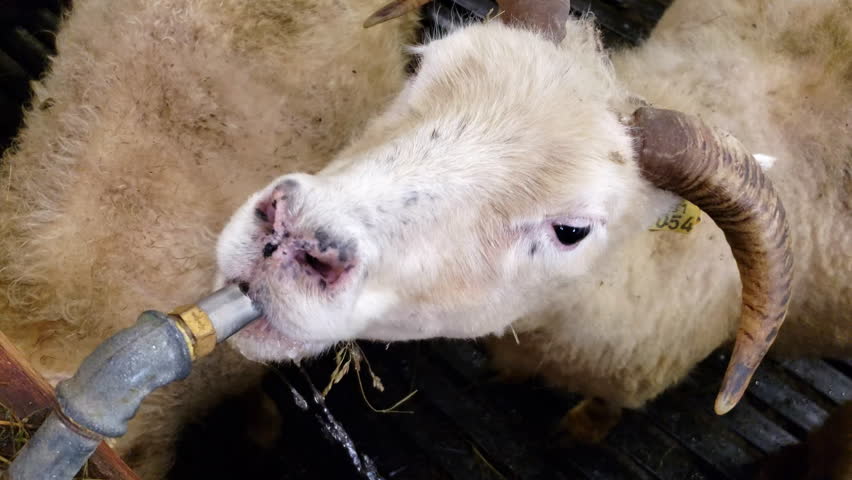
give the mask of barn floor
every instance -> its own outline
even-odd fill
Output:
[[[580,398],[559,393],[534,382],[509,384],[493,380],[482,346],[475,342],[432,341],[384,345],[364,343],[360,344],[385,392],[375,390],[366,369],[362,369],[363,395],[353,368],[328,394],[327,407],[351,438],[357,459],[373,461],[379,479],[742,479],[754,477],[755,465],[769,453],[801,440],[843,402],[852,400],[852,361],[801,360],[792,362],[765,361],[742,403],[727,416],[715,417],[711,406],[726,363],[726,351],[716,352],[699,365],[688,379],[640,412],[629,412],[601,446],[561,446],[553,432],[556,423]],[[312,389],[298,367],[282,365],[271,371],[263,385],[283,414],[281,439],[263,449],[248,442],[234,402],[225,404],[186,431],[177,452],[180,460],[172,472],[172,478],[371,479],[357,471],[349,453],[339,441],[323,433],[315,404],[306,411],[296,406],[291,387],[310,399]],[[56,30],[61,0],[31,0],[0,9],[0,151],[8,145],[20,122],[20,106],[28,100],[27,80],[42,74],[46,55],[53,52],[51,32]],[[609,45],[634,43],[648,32],[670,1],[666,0],[573,0],[572,5],[579,10],[591,9],[596,15]],[[493,5],[487,0],[455,0],[443,0],[426,9],[425,30],[440,31],[452,21],[478,19]],[[336,364],[332,354],[306,365],[306,370],[320,390],[325,387]],[[371,410],[389,407],[416,390],[415,394],[392,413]]]
[[[390,479],[685,479],[754,479],[755,465],[769,453],[801,440],[842,402],[852,400],[852,361],[799,360],[792,362],[765,361],[742,403],[729,414],[718,418],[712,411],[713,400],[727,360],[725,352],[717,352],[701,363],[685,382],[638,412],[628,412],[602,445],[594,447],[561,447],[553,435],[555,424],[580,398],[561,394],[536,383],[510,384],[494,381],[481,345],[474,342],[432,341],[385,345],[362,343],[362,349],[385,388],[381,393],[373,389],[366,368],[361,371],[363,389],[371,405],[377,409],[389,407],[415,390],[415,395],[396,409],[407,413],[375,413],[363,398],[355,372],[351,371],[329,392],[326,405],[350,436],[359,454],[371,458],[383,478]],[[281,365],[266,379],[265,388],[283,412],[282,439],[269,449],[247,448],[239,427],[228,423],[233,411],[228,404],[188,430],[178,453],[183,460],[173,473],[175,479],[204,474],[208,478],[258,478],[295,479],[320,478],[370,478],[359,474],[342,445],[322,432],[315,412],[296,408],[289,384],[305,395],[309,389],[299,368]],[[332,355],[313,362],[305,369],[320,390],[327,384],[336,364]],[[222,460],[205,468],[211,455]],[[233,436],[222,435],[230,426]]]

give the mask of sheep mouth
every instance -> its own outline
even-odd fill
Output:
[[[251,322],[231,337],[229,343],[248,359],[261,362],[296,361],[313,356],[321,352],[334,342],[313,340],[311,334],[287,316],[276,315],[276,298],[270,293],[273,289],[263,277],[255,278],[250,282],[243,277],[235,277],[226,280],[225,284],[237,285],[240,289],[256,306],[263,314]]]
[[[232,337],[232,344],[247,358],[257,361],[276,361],[287,360],[296,361],[312,354],[316,346],[295,339],[285,334],[270,321],[265,315],[252,322]]]
[[[266,316],[261,316],[249,324],[238,333],[244,337],[257,341],[271,340],[290,341],[289,337],[285,335],[270,322]]]

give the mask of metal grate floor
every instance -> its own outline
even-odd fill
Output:
[[[23,106],[28,102],[30,95],[29,81],[42,75],[47,65],[48,56],[56,53],[54,35],[59,24],[62,10],[71,0],[12,0],[4,3],[0,9],[0,155],[9,146],[20,125],[23,115]]]
[[[385,388],[383,394],[372,389],[368,375],[362,370],[362,381],[367,400],[377,408],[387,407],[417,389],[417,393],[398,409],[413,413],[376,413],[365,402],[354,372],[350,372],[328,395],[327,406],[349,433],[360,453],[372,458],[384,478],[411,479],[689,479],[754,479],[757,463],[769,453],[802,440],[842,402],[852,400],[852,361],[799,360],[788,362],[765,361],[742,403],[729,414],[718,418],[711,409],[727,358],[721,351],[710,356],[680,385],[639,411],[627,413],[601,446],[560,447],[553,436],[555,424],[580,398],[561,394],[536,383],[508,384],[493,381],[484,352],[476,342],[434,341],[385,345],[363,343],[362,348]],[[282,479],[325,478],[360,478],[340,445],[323,436],[313,416],[295,408],[291,394],[279,375],[297,385],[302,374],[294,367],[283,366],[266,380],[266,391],[274,397],[283,414],[283,439],[270,449],[241,452],[240,461],[218,462],[209,471],[193,460],[203,451],[209,456],[212,442],[195,443],[214,434],[218,458],[227,458],[246,442],[237,433],[230,437],[215,434],[215,426],[233,410],[225,404],[202,423],[190,428],[178,453],[183,462],[175,469],[173,478],[185,478],[189,472],[223,478],[249,474]],[[325,387],[336,362],[328,356],[312,363],[307,369],[318,388]]]

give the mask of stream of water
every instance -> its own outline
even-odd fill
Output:
[[[304,378],[307,392],[299,392],[288,379],[281,376],[291,391],[295,404],[303,411],[312,411],[327,437],[338,443],[346,452],[355,470],[368,480],[385,480],[380,474],[371,458],[364,454],[358,452],[351,438],[340,423],[336,420],[328,408],[321,393],[315,387],[308,374],[303,368],[299,366],[299,370]]]

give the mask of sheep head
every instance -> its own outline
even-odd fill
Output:
[[[715,409],[722,414],[737,402],[783,320],[790,291],[791,256],[783,207],[756,162],[736,140],[679,113],[643,108],[627,121],[615,112],[627,96],[618,85],[589,22],[567,22],[567,3],[554,1],[563,29],[554,29],[547,15],[505,15],[518,29],[496,22],[472,26],[414,49],[421,58],[419,70],[384,114],[375,119],[358,139],[318,174],[286,174],[255,194],[234,215],[220,237],[218,249],[219,283],[242,283],[266,314],[232,340],[246,356],[264,361],[312,355],[343,340],[359,338],[386,341],[442,337],[470,338],[503,331],[517,318],[546,309],[554,294],[570,295],[571,283],[593,268],[597,259],[632,235],[641,235],[655,217],[671,208],[678,195],[695,202],[723,228],[736,257],[743,281],[743,316],[735,350]]]

